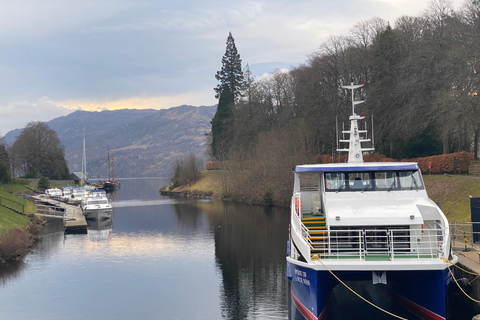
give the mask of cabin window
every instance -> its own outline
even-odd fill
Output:
[[[300,191],[318,191],[319,189],[319,177],[318,173],[305,173],[307,174],[302,174],[299,176],[300,180]]]
[[[325,180],[325,190],[328,192],[338,192],[343,190],[350,191],[381,191],[404,190],[417,190],[424,189],[423,181],[418,170],[393,170],[391,171],[382,171],[364,172],[360,171],[350,172],[327,172],[324,174]]]
[[[342,190],[346,188],[345,181],[345,173],[341,172],[342,173],[338,173],[334,172],[335,173],[325,173],[326,190],[329,191],[337,191]]]
[[[423,189],[423,186],[422,181],[418,172],[419,171],[400,171],[399,173],[400,187],[404,190],[408,190]]]
[[[359,190],[365,191],[373,188],[371,178],[371,173],[367,172],[350,172],[348,174],[349,188],[356,191]]]

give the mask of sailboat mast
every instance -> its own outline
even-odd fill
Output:
[[[81,185],[84,186],[86,182],[86,156],[85,139],[85,126],[83,129],[83,145],[82,162],[82,174]]]

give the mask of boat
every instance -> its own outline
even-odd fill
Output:
[[[111,216],[113,209],[111,204],[106,194],[105,190],[91,190],[84,199],[81,204],[81,208],[84,215],[86,219],[90,219],[99,220],[111,218]]]
[[[114,177],[114,167],[113,160],[114,160],[113,156],[113,152],[112,151],[112,156],[110,156],[110,152],[108,148],[107,167],[107,173],[108,179],[102,182],[100,188],[106,191],[110,192],[116,190],[120,188],[120,182],[118,178],[116,180]]]
[[[86,196],[87,193],[84,187],[72,187],[71,191],[70,198],[68,201],[68,203],[76,205],[80,205]]]
[[[60,197],[60,201],[67,203],[68,203],[69,199],[70,200],[73,187],[68,185],[62,187],[62,196]]]
[[[62,195],[62,190],[57,188],[50,188],[45,190],[45,195],[46,195],[52,199],[56,200],[60,200],[60,199]]]
[[[367,130],[359,130],[359,121],[366,117],[356,114],[356,106],[363,101],[356,101],[354,91],[364,85],[352,83],[342,88],[351,90],[352,111],[349,130],[342,132],[350,138],[338,141],[349,144],[347,148],[336,150],[348,153],[348,162],[342,163],[298,165],[294,167],[294,186],[291,201],[291,215],[289,237],[287,245],[287,275],[291,285],[290,294],[298,310],[308,319],[326,319],[328,312],[331,292],[335,286],[353,282],[368,281],[383,288],[395,299],[410,311],[424,319],[447,319],[447,305],[446,300],[453,277],[453,266],[459,261],[452,251],[448,221],[438,205],[429,199],[418,164],[413,162],[363,162],[363,152],[374,150],[372,140],[367,138]]]

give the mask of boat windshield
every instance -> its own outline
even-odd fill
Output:
[[[351,191],[381,191],[404,190],[417,190],[424,189],[424,187],[420,174],[417,170],[401,170],[397,171],[391,171],[339,172],[324,172],[325,182],[325,190],[328,192]]]

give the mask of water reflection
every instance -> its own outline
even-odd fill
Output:
[[[113,229],[113,223],[111,217],[104,219],[93,219],[95,220],[89,219],[87,221],[87,233],[89,240],[94,241],[103,241],[108,240],[109,236]]]
[[[284,209],[266,210],[262,207],[241,205],[228,202],[213,201],[209,203],[200,203],[195,205],[207,214],[214,234],[216,262],[222,276],[221,300],[222,316],[227,319],[267,318],[286,319],[288,315],[287,309],[288,301],[285,257],[288,226],[288,215]],[[177,211],[177,215],[193,226],[196,222],[196,218]]]

